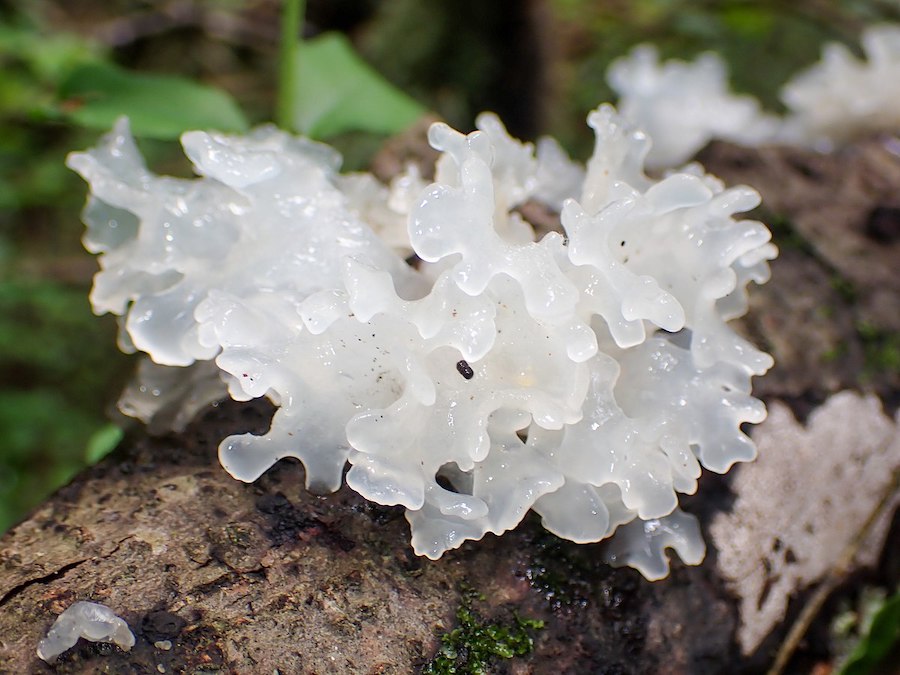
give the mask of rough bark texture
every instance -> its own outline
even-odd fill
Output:
[[[160,664],[170,673],[206,670],[246,673],[407,673],[422,667],[439,648],[438,636],[454,627],[462,589],[468,586],[485,595],[472,609],[492,623],[515,626],[515,616],[547,619],[547,628],[535,631],[536,650],[517,672],[646,672],[705,672],[730,654],[733,612],[707,568],[677,569],[671,580],[649,585],[631,570],[614,571],[597,562],[593,549],[556,541],[533,520],[509,535],[466,546],[435,563],[414,557],[408,543],[408,528],[400,509],[371,505],[346,488],[333,495],[315,496],[304,491],[301,465],[285,462],[253,485],[237,483],[216,466],[216,444],[222,432],[264,431],[271,410],[262,404],[242,407],[232,404],[220,406],[179,437],[130,439],[125,448],[78,478],[4,539],[0,578],[3,631],[0,659],[9,673],[54,671],[34,656],[35,645],[57,614],[79,598],[106,603],[128,622],[139,640],[129,654],[84,642],[61,658],[55,672],[154,672]],[[172,642],[169,651],[153,646],[164,639]]]
[[[216,443],[228,433],[266,430],[271,410],[264,404],[227,404],[210,411],[181,435],[155,438],[135,433],[110,457],[81,475],[0,541],[0,673],[195,673],[404,673],[421,671],[441,647],[441,636],[463,625],[525,631],[535,639],[532,653],[490,662],[491,673],[731,673],[756,668],[765,658],[742,662],[735,644],[736,606],[717,574],[715,549],[700,568],[674,564],[670,578],[650,584],[632,570],[613,570],[598,562],[596,547],[565,543],[543,531],[536,518],[529,518],[514,532],[465,545],[436,562],[414,557],[408,543],[408,528],[400,510],[368,504],[346,488],[333,495],[315,496],[304,491],[301,466],[285,461],[251,486],[228,478],[216,461]],[[716,143],[701,159],[728,183],[745,182],[760,189],[782,253],[773,266],[773,281],[753,293],[753,313],[742,322],[745,331],[775,353],[779,365],[757,387],[767,399],[783,398],[802,413],[839,388],[870,388],[889,401],[897,401],[898,373],[871,360],[889,357],[898,322],[896,262],[900,257],[900,159],[888,143],[874,140],[829,157],[794,149],[744,149]],[[105,603],[129,623],[138,641],[130,653],[82,641],[51,667],[36,658],[35,647],[58,613],[78,599]],[[685,504],[704,520],[730,505],[728,478],[704,477],[699,493]],[[543,628],[521,628],[516,617],[546,621]],[[484,595],[473,601],[469,588]]]
[[[828,395],[843,389],[865,389],[878,393],[892,409],[896,407],[900,381],[900,209],[900,142],[894,137],[869,139],[829,155],[788,147],[745,148],[724,143],[711,143],[697,159],[729,185],[747,183],[761,192],[763,204],[755,215],[771,227],[781,255],[772,263],[772,281],[751,293],[751,313],[741,321],[743,328],[773,354],[777,365],[754,385],[754,392],[764,398],[786,398],[797,404],[795,412],[802,413]]]

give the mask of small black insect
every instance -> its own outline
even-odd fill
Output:
[[[474,376],[474,372],[471,366],[465,360],[461,360],[455,365],[458,371],[465,379],[469,380]]]

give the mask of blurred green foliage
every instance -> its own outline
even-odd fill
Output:
[[[101,50],[89,41],[67,32],[43,31],[29,14],[4,7],[0,15],[0,531],[4,530],[85,465],[88,440],[107,423],[104,414],[112,389],[121,385],[122,358],[107,347],[114,338],[114,321],[98,321],[90,312],[87,296],[89,278],[78,278],[76,252],[81,231],[76,215],[84,198],[80,180],[63,166],[64,154],[75,145],[89,142],[91,135],[53,121],[57,87],[72,69],[101,58]]]
[[[110,350],[114,324],[111,320],[101,321],[90,314],[84,289],[67,287],[53,282],[8,280],[0,281],[0,464],[0,528],[5,529],[27,510],[36,505],[50,489],[65,482],[86,463],[88,443],[105,422],[102,412],[110,401],[110,382],[122,383],[120,371],[125,357]],[[114,439],[94,440],[93,456],[101,454]]]
[[[297,53],[296,76],[300,84],[292,111],[293,126],[297,131],[313,137],[323,139],[351,131],[362,131],[380,134],[398,133],[415,122],[427,110],[422,105],[387,82],[358,56],[345,36],[331,32],[302,43]]]
[[[81,65],[66,75],[58,89],[58,111],[67,121],[80,126],[104,131],[110,129],[119,116],[128,115],[132,133],[142,137],[164,139],[176,139],[186,130],[199,128],[212,129],[227,132],[242,132],[248,130],[248,122],[243,112],[226,92],[199,84],[183,78],[129,71],[111,63],[98,62]]]
[[[897,651],[900,647],[900,591],[890,595],[880,588],[863,587],[855,603],[851,607],[845,600],[831,623],[830,630],[836,664],[835,671],[840,675],[876,675],[897,671],[891,668],[891,662],[896,663]]]
[[[16,211],[47,203],[67,192],[63,187],[69,172],[58,161],[60,149],[43,137],[49,132],[35,122],[43,117],[50,108],[58,82],[72,65],[94,58],[95,54],[88,42],[71,35],[41,35],[24,16],[14,15],[0,26],[0,147],[0,233],[9,235],[10,222]]]
[[[896,652],[900,637],[900,593],[895,593],[882,604],[874,614],[863,637],[850,655],[848,661],[840,671],[840,675],[873,675],[890,671],[890,661],[892,650]]]

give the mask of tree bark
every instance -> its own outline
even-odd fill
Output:
[[[0,621],[5,625],[0,652],[4,673],[128,673],[216,671],[242,673],[401,673],[419,671],[439,648],[439,636],[457,625],[456,612],[468,587],[484,595],[471,606],[484,622],[515,626],[515,616],[546,620],[546,628],[534,631],[535,651],[527,658],[508,662],[515,672],[713,672],[731,659],[734,612],[709,567],[676,567],[670,579],[650,585],[632,570],[612,570],[598,561],[595,548],[558,541],[532,518],[512,533],[468,544],[435,562],[417,558],[410,549],[408,528],[400,509],[369,504],[345,487],[333,495],[316,496],[304,491],[301,465],[284,461],[252,486],[232,480],[217,464],[215,446],[222,434],[265,430],[271,410],[262,404],[240,406],[228,403],[218,407],[179,436],[130,438],[117,453],[86,471],[3,539],[0,578]],[[138,641],[130,652],[82,641],[52,668],[36,658],[35,647],[58,613],[80,598],[106,604],[128,622]]]

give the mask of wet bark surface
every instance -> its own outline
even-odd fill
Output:
[[[5,625],[0,650],[1,672],[120,673],[166,672],[311,673],[402,673],[419,671],[440,648],[439,636],[455,627],[463,593],[472,588],[484,597],[470,603],[479,623],[516,628],[516,617],[545,620],[545,628],[529,630],[536,643],[529,657],[506,662],[509,672],[716,672],[731,660],[734,614],[710,567],[676,568],[670,579],[650,585],[632,570],[613,570],[599,562],[595,548],[558,541],[531,518],[513,533],[466,545],[434,562],[414,556],[402,509],[371,505],[347,488],[326,497],[305,492],[300,463],[285,461],[252,486],[235,481],[217,467],[216,446],[221,434],[265,430],[271,409],[261,404],[244,406],[228,403],[206,415],[180,436],[130,438],[121,451],[83,474],[4,539],[0,562],[0,619]],[[34,656],[37,643],[59,612],[80,598],[105,603],[127,621],[138,641],[127,655],[109,646],[82,642],[50,667]]]
[[[435,562],[414,556],[408,543],[409,531],[401,509],[369,504],[345,487],[333,495],[317,496],[304,491],[302,466],[285,460],[252,486],[232,480],[218,465],[215,446],[229,433],[265,431],[272,413],[269,405],[226,403],[210,410],[181,434],[155,438],[139,433],[129,436],[115,453],[78,477],[0,541],[0,672],[5,673],[275,673],[419,673],[461,627],[524,632],[535,640],[531,653],[489,660],[490,673],[728,673],[757,670],[766,658],[742,659],[736,646],[737,608],[717,573],[715,549],[701,566],[690,568],[675,562],[669,579],[649,584],[631,569],[614,570],[599,562],[597,545],[577,546],[546,533],[532,516],[513,532],[466,544]],[[783,148],[746,149],[715,143],[701,156],[708,169],[730,183],[744,182],[761,189],[766,205],[760,215],[773,226],[781,252],[768,285],[752,290],[752,313],[741,322],[742,330],[774,353],[778,366],[756,385],[763,398],[786,400],[802,415],[833,391],[848,388],[873,390],[892,406],[897,401],[898,371],[884,365],[896,335],[900,215],[900,157],[889,143],[876,139],[830,156]],[[78,599],[104,603],[129,623],[137,642],[131,652],[83,641],[50,666],[36,658],[35,647],[59,613]],[[727,478],[709,476],[685,506],[705,520],[732,503]],[[543,629],[522,622],[542,619]]]

